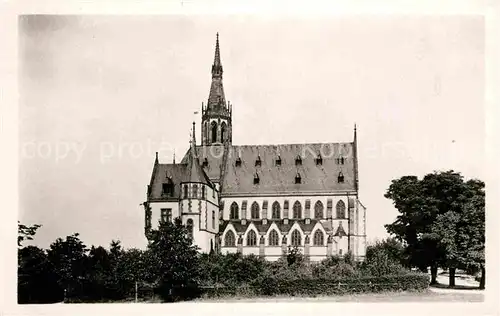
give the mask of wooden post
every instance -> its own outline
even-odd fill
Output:
[[[139,302],[138,301],[138,285],[136,280],[135,285],[135,303]]]

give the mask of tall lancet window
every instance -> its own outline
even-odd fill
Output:
[[[224,121],[221,126],[221,142],[224,142],[226,135],[226,125]]]
[[[216,143],[217,141],[217,124],[214,122],[212,122],[211,127],[211,141],[212,143]]]

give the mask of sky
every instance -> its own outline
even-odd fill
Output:
[[[145,247],[143,206],[156,151],[162,163],[172,162],[174,150],[179,162],[189,146],[189,134],[193,119],[197,124],[198,141],[201,117],[194,114],[208,98],[216,32],[219,32],[226,99],[233,104],[233,144],[260,144],[352,141],[354,123],[358,131],[358,143],[360,199],[367,208],[367,233],[369,241],[387,237],[384,225],[393,222],[398,213],[384,194],[393,179],[406,175],[422,176],[433,171],[457,170],[467,178],[484,178],[485,148],[484,81],[484,19],[472,16],[346,16],[307,19],[245,16],[40,16],[19,16],[19,158],[19,220],[26,224],[42,224],[33,243],[46,248],[57,238],[77,232],[87,245],[109,245],[112,239],[120,240],[125,247]]]

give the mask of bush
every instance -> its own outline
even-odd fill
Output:
[[[348,294],[368,292],[394,291],[423,290],[427,288],[429,284],[429,279],[427,275],[423,274],[408,274],[406,275],[401,275],[378,277],[344,278],[332,279],[303,279],[285,280],[277,278],[269,277],[261,279],[260,282],[255,284],[256,292],[262,295],[289,295],[293,296],[300,295],[314,296],[321,295],[327,295]]]
[[[399,262],[392,258],[386,251],[382,250],[374,250],[371,254],[361,266],[360,272],[366,276],[375,276],[396,275],[400,275],[407,274],[408,270],[402,266]]]
[[[338,279],[339,277],[344,278],[352,277],[356,277],[360,276],[360,272],[357,268],[356,263],[352,260],[352,256],[347,253],[344,257],[332,256],[324,260],[317,264],[312,264],[312,276],[316,278],[329,279]]]

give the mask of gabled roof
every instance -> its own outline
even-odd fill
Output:
[[[231,146],[227,159],[222,184],[222,191],[224,196],[237,195],[249,195],[291,193],[313,193],[355,190],[353,143],[318,143],[314,144],[253,145],[247,146]],[[259,184],[254,184],[253,178],[256,172],[260,177]],[[295,176],[298,172],[301,176],[301,183],[295,184]],[[301,164],[296,166],[295,161],[297,155],[301,155]],[[255,161],[259,155],[262,162],[260,166],[255,166]],[[338,183],[338,177],[341,172],[344,178],[344,183]],[[239,156],[241,160],[241,166],[236,166],[234,162]],[[316,165],[316,159],[321,155],[322,164]],[[337,163],[337,158],[344,157],[344,164]],[[275,162],[279,156],[282,164],[278,167]]]
[[[254,225],[259,233],[267,233],[273,223],[277,226],[280,233],[289,233],[293,225],[297,223],[303,232],[310,233],[316,224],[316,223],[320,222],[323,227],[327,233],[332,231],[329,221],[320,221],[311,219],[309,224],[305,224],[305,219],[297,220],[289,220],[287,224],[283,224],[283,219],[276,220],[268,219],[266,224],[262,224],[262,220],[247,220],[245,224],[243,225],[240,220],[224,220],[219,227],[221,233],[225,231],[226,227],[231,224],[237,233],[241,233],[242,234],[246,232],[251,223]]]
[[[167,181],[167,177],[171,179],[174,185],[174,189],[173,196],[170,198],[177,199],[180,197],[181,188],[179,183],[187,181],[187,164],[157,164],[155,170],[154,174],[152,176],[151,186],[151,190],[149,195],[148,200],[161,200],[168,199],[168,197],[162,196],[162,185]]]
[[[254,145],[230,146],[226,161],[223,161],[223,153],[224,147],[220,145],[204,146],[197,146],[197,152],[201,162],[207,157],[208,165],[204,170],[212,181],[221,181],[222,191],[222,196],[241,195],[251,195],[268,194],[273,195],[283,193],[325,193],[337,191],[355,191],[355,172],[353,150],[353,143],[315,143],[311,144]],[[301,177],[301,183],[295,184],[295,178],[298,172]],[[344,183],[338,183],[338,177],[341,172],[344,178]],[[280,166],[274,165],[278,155],[282,161]],[[301,158],[301,165],[296,165],[295,160],[299,154]],[[220,179],[221,173],[221,165],[225,163],[223,179]],[[189,149],[181,163],[185,163],[190,154]],[[254,184],[254,174],[259,176],[259,184]],[[238,156],[241,160],[241,165],[236,167],[235,162]],[[344,164],[338,164],[337,159],[344,156]],[[316,165],[316,159],[321,154],[321,165]],[[260,157],[260,166],[255,166],[255,161]]]

